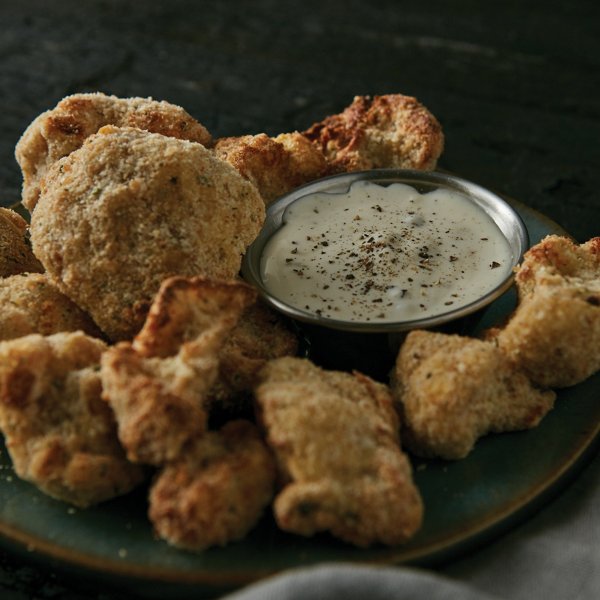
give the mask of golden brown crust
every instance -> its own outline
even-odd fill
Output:
[[[297,354],[298,348],[298,338],[279,314],[269,308],[262,301],[257,301],[246,309],[228,336],[220,353],[219,375],[209,394],[211,405],[217,405],[227,409],[234,408],[245,401],[255,385],[260,371],[267,361],[284,356]]]
[[[217,140],[214,149],[216,156],[234,166],[243,177],[251,182],[258,190],[266,205],[304,183],[323,176],[327,171],[327,164],[323,153],[300,133],[294,132],[271,138],[265,134],[223,138]]]
[[[327,117],[323,121],[314,124],[303,134],[319,147],[335,171],[352,171],[377,168],[394,168],[427,170],[434,169],[443,150],[444,139],[441,127],[436,118],[422,105],[415,98],[398,94],[377,96],[356,96],[351,104],[341,113]]]
[[[35,334],[0,344],[0,424],[17,475],[33,483],[47,494],[78,506],[84,507],[127,492],[141,481],[142,473],[139,468],[127,462],[118,441],[113,416],[109,408],[101,399],[101,385],[97,367],[105,345],[99,340],[87,337],[82,332],[60,333],[47,337]]]
[[[55,162],[80,147],[88,137],[107,124],[122,127],[133,127],[175,138],[189,140],[209,147],[212,138],[205,128],[180,107],[164,101],[160,102],[147,98],[119,98],[99,93],[69,95],[59,102],[55,108],[42,114],[35,119],[26,130],[16,146],[16,157],[23,173],[23,204],[31,211],[35,208],[40,192],[40,184],[50,166]]]
[[[554,235],[547,237],[528,251],[515,276],[520,302],[504,329],[493,333],[501,349],[538,385],[550,387],[564,387],[574,385],[584,380],[600,369],[600,238],[594,238],[579,246],[568,238]]]
[[[139,130],[107,127],[88,139],[82,147],[54,165],[46,177],[41,196],[32,218],[31,232],[34,251],[57,286],[91,316],[112,341],[131,339],[140,329],[152,298],[163,280],[172,275],[203,275],[227,279],[235,277],[239,270],[242,254],[258,233],[264,218],[264,205],[256,190],[229,165],[217,159],[201,145]]]
[[[177,458],[186,442],[205,433],[207,421],[206,397],[217,376],[220,350],[228,333],[235,324],[244,308],[256,299],[256,292],[241,282],[219,282],[196,278],[187,279],[178,277],[165,281],[153,304],[143,329],[133,343],[120,343],[103,353],[101,372],[105,398],[113,408],[118,424],[119,438],[131,461],[159,465]]]
[[[413,485],[410,463],[399,447],[398,424],[389,389],[363,375],[321,370],[306,359],[282,358],[268,363],[261,373],[261,381],[255,391],[261,420],[266,430],[268,444],[273,450],[285,486],[275,500],[275,515],[279,526],[284,530],[307,536],[327,530],[337,537],[360,546],[376,543],[397,544],[409,538],[420,527],[423,509],[418,489]]]
[[[580,279],[584,282],[593,282],[600,278],[600,237],[593,238],[584,244],[578,245],[572,240],[563,236],[549,235],[528,250],[525,254],[522,262],[517,269],[515,280],[521,297],[533,292],[538,285],[548,283],[563,283],[571,279]]]
[[[217,545],[221,546],[244,537],[257,522],[273,495],[275,468],[269,451],[260,437],[257,429],[249,421],[230,421],[219,432],[209,432],[186,448],[179,458],[162,469],[150,491],[149,517],[158,535],[174,546],[196,551]]]
[[[34,255],[27,239],[28,224],[19,214],[10,209],[0,207],[0,278],[27,272],[43,272],[43,267]]]
[[[93,337],[101,337],[101,332],[89,316],[53,285],[45,274],[37,273],[26,273],[28,274],[15,275],[0,280],[0,305],[2,309],[0,313],[0,340],[8,340],[35,333],[49,335],[60,332],[81,330]]]
[[[402,415],[404,444],[414,453],[426,457],[439,457],[450,460],[463,458],[472,450],[477,439],[488,433],[534,428],[553,406],[555,395],[552,391],[540,391],[534,388],[529,381],[493,343],[459,336],[423,331],[412,331],[406,338],[399,352],[393,376],[392,390]]]
[[[133,348],[144,357],[166,357],[176,355],[185,344],[196,339],[213,328],[231,328],[238,322],[239,316],[245,308],[255,302],[257,297],[257,291],[240,280],[223,281],[199,277],[173,277],[164,281],[155,297],[143,327],[133,341]]]

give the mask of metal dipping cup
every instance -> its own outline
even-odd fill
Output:
[[[474,323],[485,308],[511,287],[513,280],[512,268],[517,266],[529,245],[529,236],[520,215],[500,196],[472,182],[447,173],[409,170],[377,169],[336,175],[311,182],[281,197],[268,206],[265,223],[259,235],[246,252],[242,265],[242,276],[249,283],[256,287],[267,304],[295,321],[301,330],[310,340],[312,349],[325,357],[336,368],[343,368],[345,359],[332,360],[334,355],[339,355],[341,348],[347,345],[357,346],[363,349],[362,354],[373,352],[368,346],[373,343],[380,347],[382,335],[386,341],[385,345],[395,351],[406,332],[415,329],[438,329],[462,332]],[[511,252],[512,267],[501,282],[473,302],[423,318],[385,322],[356,322],[325,317],[290,305],[273,295],[262,279],[261,272],[261,262],[263,251],[270,237],[285,223],[286,209],[299,199],[314,193],[346,193],[354,182],[366,180],[384,186],[396,183],[408,184],[423,194],[441,188],[462,194],[483,210],[495,223],[508,242]],[[374,361],[378,364],[381,359],[374,357]]]

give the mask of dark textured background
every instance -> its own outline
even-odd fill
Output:
[[[600,157],[600,12],[597,1],[498,2],[430,0],[426,2],[327,2],[323,0],[223,2],[170,0],[153,2],[106,0],[76,1],[0,0],[0,202],[6,206],[20,200],[20,173],[13,156],[15,142],[32,119],[71,92],[101,91],[122,96],[151,96],[182,105],[216,136],[301,129],[348,105],[354,95],[400,92],[418,97],[440,120],[446,133],[446,148],[440,166],[514,197],[552,218],[581,242],[600,233],[600,204],[597,180]],[[32,568],[3,553],[0,562],[0,598],[109,598],[103,590],[75,591],[71,582],[50,571]]]

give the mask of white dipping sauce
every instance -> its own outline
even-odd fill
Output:
[[[512,268],[512,255],[508,242],[492,219],[467,196],[442,188],[423,194],[408,185],[397,183],[385,187],[368,181],[356,181],[346,193],[313,193],[297,200],[286,209],[283,226],[267,241],[261,260],[261,273],[264,285],[279,300],[295,308],[327,318],[357,322],[396,322],[430,317],[462,307],[482,297],[504,281]]]

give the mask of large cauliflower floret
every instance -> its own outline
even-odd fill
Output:
[[[176,138],[189,140],[207,146],[211,144],[211,134],[182,108],[164,101],[156,101],[149,98],[120,98],[99,93],[88,93],[69,96],[61,100],[56,107],[39,115],[29,126],[17,144],[15,154],[23,174],[23,203],[30,211],[34,209],[40,194],[40,185],[50,167],[58,160],[82,146],[85,140],[105,125],[113,125],[121,127],[132,127]]]
[[[46,177],[40,198],[32,216],[31,234],[34,251],[59,289],[85,310],[112,340],[131,339],[140,329],[151,301],[163,280],[174,275],[200,275],[228,279],[237,276],[243,254],[260,230],[265,215],[264,204],[255,188],[230,166],[199,144],[128,128],[107,127],[88,139],[83,146],[55,164]]]

